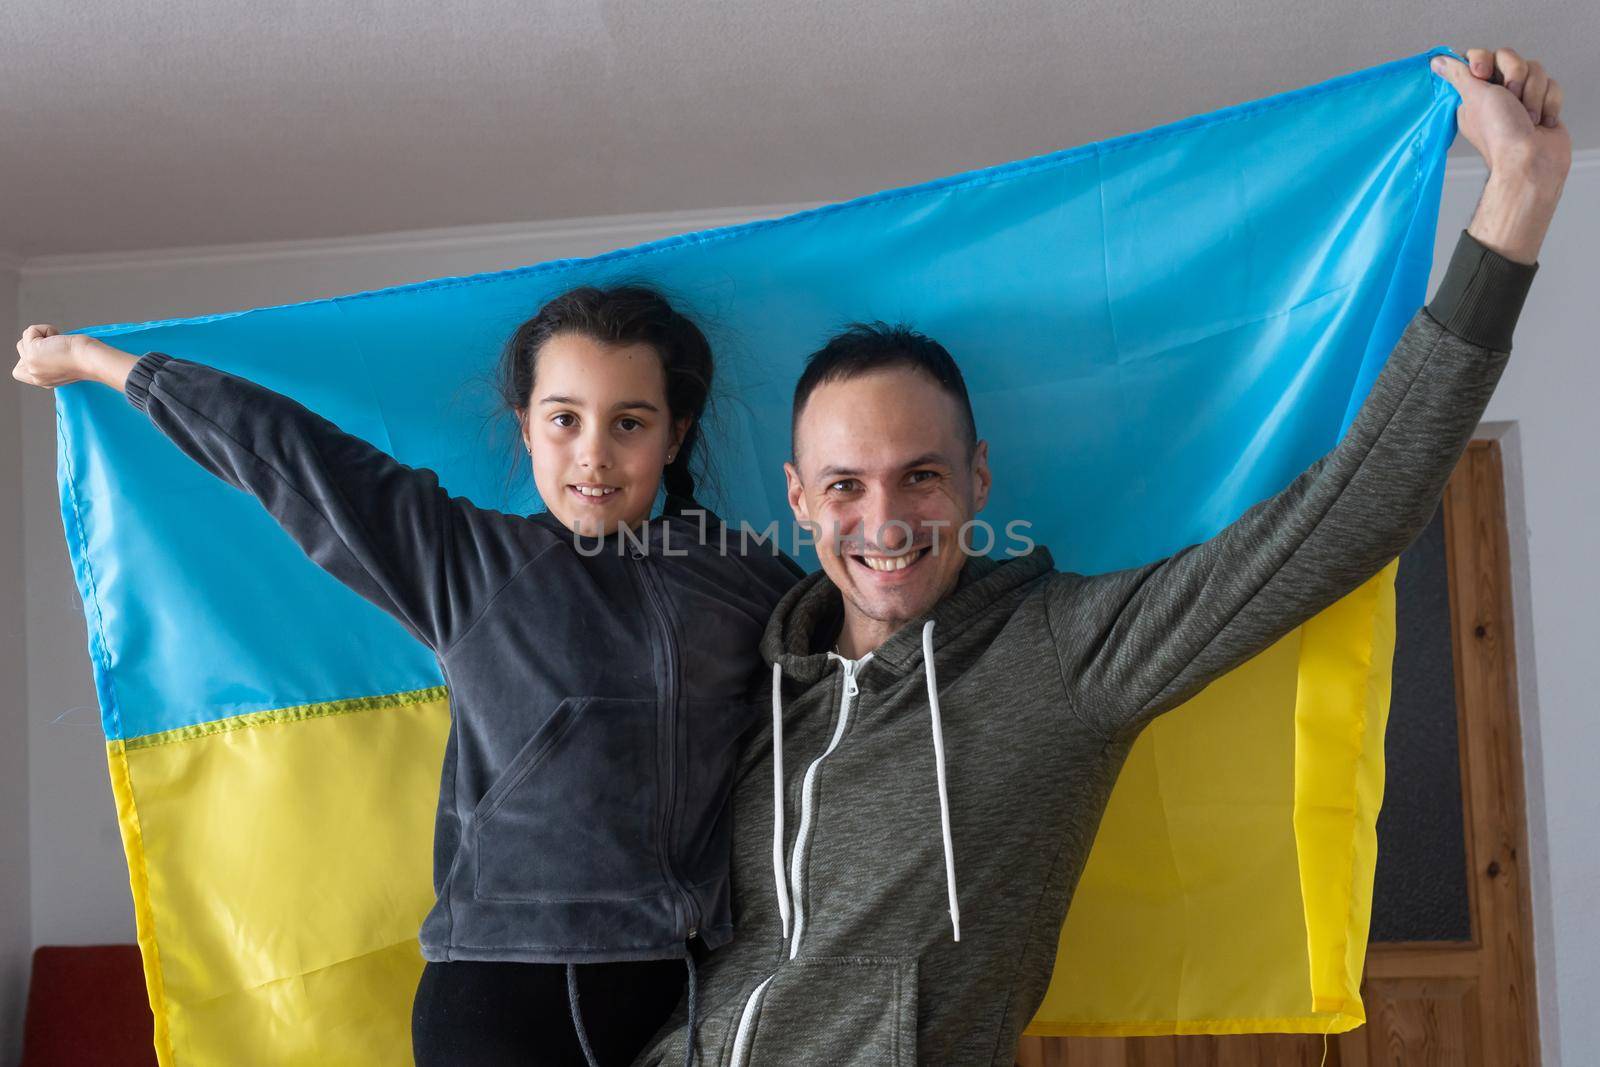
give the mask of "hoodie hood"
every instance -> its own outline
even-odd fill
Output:
[[[878,665],[878,670],[899,675],[918,665],[922,655],[924,623],[931,618],[935,623],[934,651],[960,635],[969,619],[1006,593],[1053,570],[1053,560],[1047,548],[1037,545],[1028,555],[1006,559],[971,556],[958,575],[956,587],[928,612],[898,629],[865,662]],[[778,664],[785,676],[808,687],[828,675],[833,657],[829,651],[843,623],[843,597],[826,573],[820,570],[807,575],[783,596],[769,619],[759,649],[767,665]]]

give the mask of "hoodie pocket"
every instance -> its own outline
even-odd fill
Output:
[[[917,961],[915,957],[854,956],[850,957],[805,957],[787,961],[749,1000],[735,1040],[733,1063],[750,1067],[801,1062],[826,1063],[833,1067],[888,1065],[910,1067],[916,1065]]]
[[[537,732],[526,742],[473,810],[474,897],[483,900],[524,901],[621,900],[661,892],[664,883],[658,851],[659,786],[656,700],[590,697],[565,699]]]

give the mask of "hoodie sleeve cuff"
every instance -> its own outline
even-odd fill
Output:
[[[1463,230],[1446,271],[1427,310],[1445,329],[1470,343],[1493,350],[1507,352],[1511,349],[1513,332],[1538,265],[1515,262],[1490,249]]]
[[[173,357],[153,350],[141,356],[130,370],[124,385],[125,396],[130,404],[142,412],[146,410],[150,385],[157,371]]]

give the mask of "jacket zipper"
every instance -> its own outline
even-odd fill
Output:
[[[675,634],[653,566],[639,549],[632,549],[633,558],[638,562],[642,578],[661,628],[667,669],[666,687],[668,772],[666,812],[662,843],[662,860],[668,881],[677,892],[681,906],[679,932],[687,941],[698,934],[699,915],[693,901],[678,876],[673,862],[675,814],[678,802],[677,794],[678,746],[677,740],[678,704],[678,653]]]
[[[859,693],[855,672],[871,657],[870,653],[858,660],[841,659],[844,682],[839,719],[827,748],[810,764],[803,782],[801,794],[802,814],[792,858],[790,886],[794,904],[794,928],[790,943],[789,958],[796,959],[803,925],[802,885],[799,875],[803,862],[803,852],[810,823],[816,774],[823,760],[837,748],[848,725],[849,715],[855,698]],[[732,1062],[733,1067],[743,1067],[747,1058],[757,1011],[766,989],[776,976],[775,972],[754,989],[747,1000],[741,1016],[735,1039]]]
[[[859,690],[855,673],[867,657],[856,661],[842,660],[844,690],[841,699],[839,720],[828,746],[809,766],[803,781],[801,793],[801,818],[791,859],[790,881],[794,915],[794,927],[790,945],[789,959],[793,959],[797,956],[805,923],[803,871],[808,841],[812,829],[815,782],[822,762],[838,747],[847,728],[851,709]]]

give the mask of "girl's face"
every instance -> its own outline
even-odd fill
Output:
[[[560,334],[546,341],[539,354],[524,424],[524,440],[530,449],[536,487],[548,508],[568,529],[594,537],[637,525],[648,518],[666,465],[675,456],[690,423],[687,418],[672,420],[667,404],[665,371],[657,351],[648,344],[611,345],[579,334]]]

